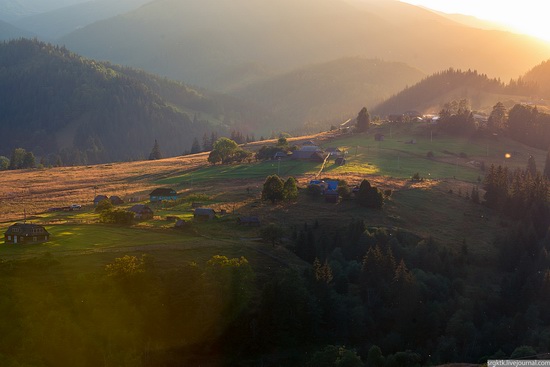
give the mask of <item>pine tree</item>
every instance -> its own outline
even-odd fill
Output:
[[[527,166],[527,170],[533,178],[534,177],[535,177],[537,172],[536,163],[534,157],[531,155],[529,155]]]
[[[190,153],[192,154],[199,153],[201,150],[201,148],[198,140],[196,136],[193,141]]]
[[[162,156],[159,145],[156,139],[155,138],[155,142],[151,152],[149,156],[149,160],[154,160],[161,159],[162,157]]]

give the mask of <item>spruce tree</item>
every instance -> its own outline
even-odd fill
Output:
[[[156,139],[155,138],[155,142],[151,152],[149,156],[149,160],[154,160],[161,159],[162,157],[162,156],[159,145]]]
[[[195,137],[192,144],[191,150],[191,154],[199,153],[201,150],[201,148],[198,140],[197,137]]]

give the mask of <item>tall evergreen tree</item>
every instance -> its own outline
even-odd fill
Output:
[[[195,137],[192,144],[191,150],[191,154],[199,153],[201,150],[200,144],[197,138],[198,137]]]
[[[507,111],[505,106],[499,101],[493,108],[488,120],[488,125],[489,129],[494,130],[492,131],[504,129],[506,126],[506,115]]]
[[[155,139],[154,145],[151,152],[149,156],[149,160],[154,160],[161,159],[162,157],[162,156],[159,145],[157,140]]]
[[[531,177],[535,177],[537,173],[536,163],[534,157],[531,155],[530,154],[528,159],[527,166],[527,170],[531,176]]]
[[[366,107],[364,107],[359,111],[356,122],[356,127],[358,132],[363,132],[368,130],[370,126],[370,115]]]

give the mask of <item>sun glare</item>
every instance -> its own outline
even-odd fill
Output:
[[[547,4],[538,0],[525,0],[521,1],[505,2],[493,0],[464,0],[460,1],[442,0],[400,0],[408,3],[421,6],[451,14],[455,13],[469,15],[485,20],[497,22],[508,27],[512,32],[521,33],[536,37],[544,40],[550,42],[550,26],[548,22],[546,8]]]

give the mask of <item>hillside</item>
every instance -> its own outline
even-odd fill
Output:
[[[77,29],[93,23],[99,20],[105,19],[128,12],[150,1],[151,0],[119,0],[114,2],[106,0],[93,0],[67,6],[61,8],[26,16],[15,20],[14,24],[20,28],[38,35],[43,40],[54,40]]]
[[[51,236],[45,244],[10,243],[0,238],[0,294],[4,301],[0,321],[8,330],[0,347],[2,358],[12,364],[71,366],[122,365],[128,360],[132,366],[229,365],[252,367],[270,360],[270,365],[299,366],[323,366],[322,360],[339,361],[342,354],[357,367],[378,356],[384,365],[437,365],[454,362],[480,363],[488,359],[549,353],[546,338],[550,318],[544,313],[530,321],[532,311],[548,308],[549,245],[532,229],[528,218],[514,219],[470,198],[483,171],[470,160],[504,164],[511,170],[522,167],[531,153],[540,165],[547,153],[507,139],[454,137],[443,133],[432,136],[424,124],[381,124],[365,134],[337,134],[333,132],[291,139],[293,144],[312,139],[322,147],[337,146],[348,152],[346,165],[327,164],[320,177],[344,179],[353,186],[365,179],[380,189],[391,190],[381,210],[358,205],[357,195],[332,203],[310,194],[305,185],[319,171],[321,163],[286,160],[227,165],[209,165],[205,154],[151,161],[33,170],[9,171],[0,175],[0,219],[21,219],[25,212],[28,223],[44,225]],[[132,199],[116,209],[125,210],[138,202],[152,206],[155,216],[123,225],[106,224],[90,204],[95,192]],[[296,199],[274,203],[260,199],[265,177],[279,171],[284,178],[295,175],[301,188]],[[179,192],[176,202],[148,203],[148,194],[153,187],[171,187]],[[216,218],[207,221],[193,220],[193,202],[216,209]],[[83,210],[64,212],[43,210],[72,203],[83,203]],[[239,217],[258,216],[261,227],[237,225]],[[274,226],[282,231],[273,242],[263,231]],[[33,347],[32,355],[15,346],[24,342]],[[513,303],[504,302],[517,293],[527,298]],[[173,217],[186,221],[183,229],[175,229]],[[387,139],[374,142],[372,134],[384,133]],[[250,144],[251,150],[276,141]],[[418,172],[423,179],[411,180],[410,172]],[[514,152],[508,161],[502,162],[506,150]],[[2,233],[12,223],[0,222]]]
[[[71,49],[90,57],[141,68],[176,79],[215,89],[221,87],[216,81],[225,79],[231,71],[252,64],[272,72],[284,72],[306,65],[352,56],[375,57],[390,61],[400,61],[430,73],[450,67],[467,69],[490,70],[492,75],[504,78],[515,77],[529,68],[550,56],[550,45],[536,39],[510,33],[470,28],[423,9],[396,1],[370,1],[361,6],[336,0],[262,1],[240,0],[236,1],[222,0],[193,1],[157,0],[130,13],[93,24],[75,31],[59,41]]]
[[[19,38],[24,37],[31,37],[33,33],[20,29],[13,25],[8,23],[1,20],[0,21],[0,41],[2,41]]]
[[[284,117],[288,122],[288,128],[292,129],[307,123],[306,129],[317,131],[321,128],[325,129],[332,124],[337,124],[352,116],[364,106],[372,106],[382,101],[406,86],[417,83],[424,75],[421,71],[402,63],[388,62],[377,59],[367,59],[355,57],[339,59],[331,62],[311,65],[234,90],[233,94],[247,100],[253,101],[267,110]]]
[[[199,90],[190,88],[182,83],[172,82],[143,72],[86,59],[65,49],[34,41],[20,40],[0,44],[0,108],[3,112],[0,134],[8,137],[0,149],[0,155],[10,156],[12,149],[20,147],[33,151],[36,156],[46,158],[46,164],[55,164],[59,155],[64,164],[81,164],[113,161],[143,159],[149,155],[155,139],[159,141],[164,156],[178,155],[191,147],[192,139],[214,131],[227,134],[230,124],[253,120],[254,113],[239,102],[226,98],[211,97]]]
[[[79,3],[83,3],[90,0],[50,0],[46,1],[38,0],[0,0],[0,19],[10,21],[35,14],[46,12]]]
[[[534,85],[517,81],[507,84],[502,83],[499,79],[492,79],[485,75],[472,70],[465,71],[450,69],[436,73],[405,89],[373,108],[373,112],[382,115],[395,113],[399,114],[406,111],[415,110],[425,113],[438,113],[444,103],[454,100],[468,99],[473,110],[490,112],[493,106],[499,101],[529,101],[536,90]]]
[[[547,60],[536,66],[526,73],[523,77],[523,81],[529,82],[536,83],[538,87],[538,91],[539,96],[546,99],[550,98],[550,60]]]

